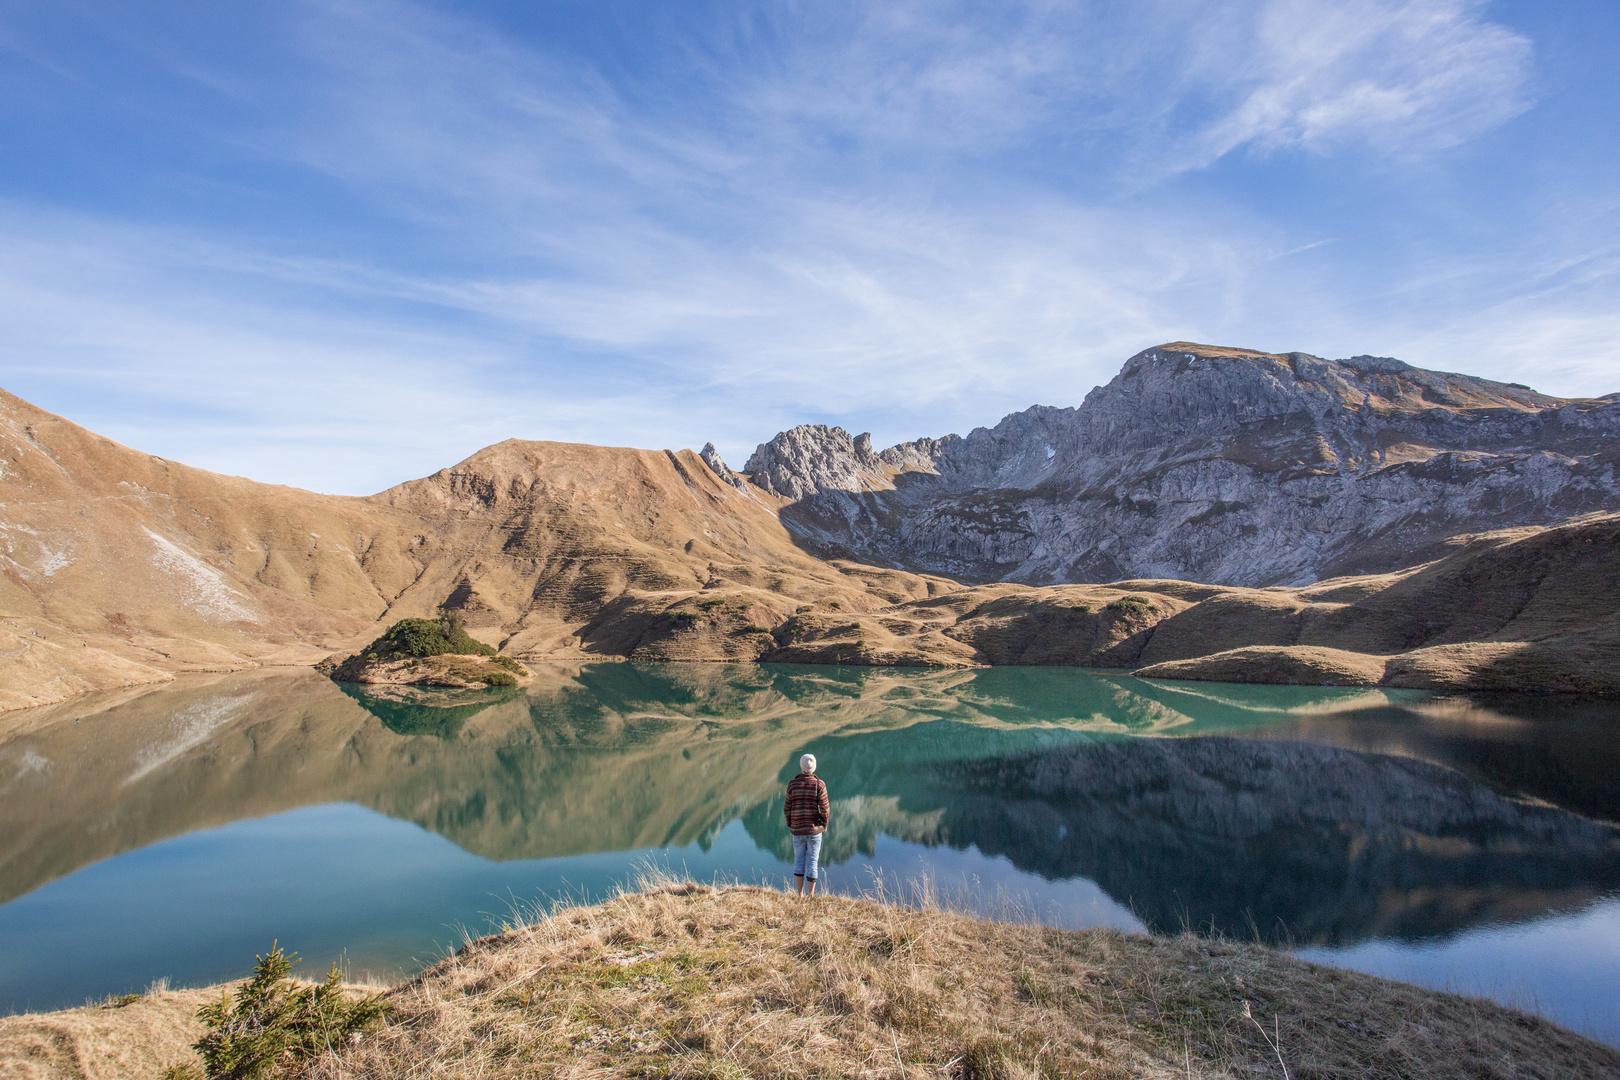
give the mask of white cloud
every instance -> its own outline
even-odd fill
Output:
[[[1241,101],[1201,132],[1194,145],[1200,162],[1208,162],[1245,145],[1265,149],[1295,146],[1321,152],[1349,143],[1362,143],[1385,152],[1416,153],[1449,147],[1483,132],[1527,110],[1531,43],[1521,35],[1475,16],[1480,4],[1466,0],[1274,0],[1262,8],[1255,26],[1235,30],[1249,41],[1233,55],[1204,53],[1201,64],[1241,94]]]

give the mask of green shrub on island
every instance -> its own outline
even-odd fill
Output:
[[[374,665],[403,662],[403,678],[386,677],[382,681],[398,681],[428,685],[482,685],[488,687],[515,687],[530,673],[515,660],[500,655],[497,649],[474,639],[466,631],[459,611],[449,611],[439,620],[413,618],[401,620],[360,652],[340,660],[331,657],[316,668],[339,683],[371,681]],[[435,682],[446,678],[461,681]],[[438,658],[432,665],[426,661]]]
[[[335,963],[323,985],[301,986],[290,977],[297,958],[274,943],[269,955],[258,957],[253,976],[232,995],[223,991],[219,1000],[201,1006],[196,1015],[209,1029],[194,1045],[202,1059],[204,1070],[189,1065],[171,1066],[164,1072],[164,1080],[263,1080],[298,1074],[305,1063],[327,1050],[344,1047],[380,1024],[390,1007],[379,995],[365,995],[351,999],[345,992]]]
[[[452,654],[496,657],[497,650],[473,638],[466,632],[459,612],[450,611],[440,620],[413,618],[401,620],[361,652],[368,660],[389,661]]]

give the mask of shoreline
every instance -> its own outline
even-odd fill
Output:
[[[1330,664],[1323,679],[1301,678],[1295,665],[1283,665],[1283,672],[1295,677],[1251,678],[1225,654],[1139,668],[1064,664],[958,664],[898,663],[854,657],[839,660],[803,659],[751,659],[736,657],[647,658],[573,653],[567,655],[522,659],[524,665],[580,667],[601,664],[679,665],[684,664],[842,668],[923,672],[1012,668],[1039,668],[1071,670],[1088,675],[1124,676],[1157,683],[1309,687],[1372,690],[1410,690],[1444,695],[1510,693],[1559,698],[1620,701],[1620,691],[1532,685],[1474,685],[1464,680],[1377,681],[1330,678],[1336,669]],[[210,667],[193,667],[173,672],[156,672],[153,678],[79,688],[58,696],[21,702],[0,694],[0,716],[65,704],[99,694],[152,692],[189,678],[239,674],[254,671],[311,671],[330,679],[320,666],[345,654],[337,653],[317,661],[291,663],[248,663]],[[358,682],[356,686],[385,686],[394,684]],[[1393,658],[1371,657],[1380,661]]]

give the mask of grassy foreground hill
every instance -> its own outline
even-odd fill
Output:
[[[591,907],[572,907],[479,941],[386,993],[392,1009],[382,1029],[288,1072],[311,1078],[460,1077],[1042,1077],[1547,1078],[1594,1078],[1620,1076],[1620,1052],[1531,1016],[1484,1002],[1305,963],[1262,947],[1196,937],[1153,938],[1107,930],[1070,931],[972,918],[925,904],[834,897],[804,901],[768,888],[665,883]],[[184,1014],[205,996],[193,990],[65,1012],[0,1019],[0,1075],[18,1080],[143,1078],[194,1060],[187,1047],[204,1029]]]

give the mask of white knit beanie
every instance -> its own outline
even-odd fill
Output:
[[[812,774],[816,771],[817,763],[816,759],[813,754],[807,753],[801,756],[800,763],[801,772],[808,774]]]

